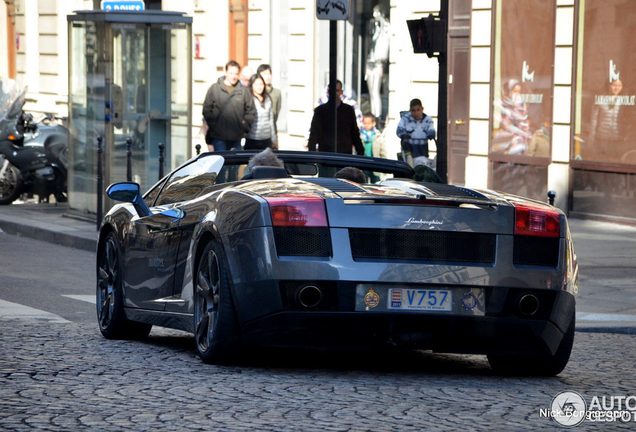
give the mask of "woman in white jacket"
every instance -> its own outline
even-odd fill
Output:
[[[269,147],[275,150],[278,149],[278,142],[272,107],[272,101],[267,92],[264,79],[260,74],[254,74],[250,79],[248,85],[249,90],[253,96],[256,109],[256,118],[252,125],[251,130],[247,133],[244,148],[246,150],[256,149],[261,150]]]

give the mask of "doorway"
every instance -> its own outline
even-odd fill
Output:
[[[242,67],[247,65],[248,61],[248,37],[247,33],[248,25],[248,9],[247,0],[229,0],[229,60],[236,60]]]
[[[469,129],[470,78],[469,74],[470,66],[470,21],[472,2],[468,0],[458,0],[450,3],[449,9],[448,69],[449,73],[448,82],[449,117],[448,132],[448,180],[450,184],[464,185],[466,176],[465,169],[465,161],[468,155]]]
[[[6,3],[6,12],[7,34],[7,48],[8,78],[16,79],[16,47],[19,43],[20,38],[18,33],[16,33],[14,23],[15,18],[14,7],[12,4]]]

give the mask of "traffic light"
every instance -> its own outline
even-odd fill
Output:
[[[409,31],[413,46],[414,53],[423,53],[427,54],[429,58],[433,57],[434,53],[442,53],[446,52],[447,26],[446,20],[436,19],[432,14],[427,17],[416,20],[407,20]]]

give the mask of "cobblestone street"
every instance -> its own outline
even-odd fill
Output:
[[[577,333],[572,359],[561,376],[549,379],[498,376],[491,371],[485,357],[449,355],[414,352],[394,358],[363,353],[346,354],[288,353],[257,353],[258,359],[239,366],[220,367],[205,365],[195,355],[192,338],[185,333],[155,328],[146,342],[111,341],[103,339],[94,325],[8,320],[0,323],[3,345],[0,361],[0,430],[15,431],[35,430],[64,431],[85,429],[111,431],[126,430],[331,431],[479,430],[538,430],[560,428],[552,420],[540,417],[540,409],[548,408],[555,395],[565,390],[577,391],[588,400],[595,396],[628,396],[636,394],[635,359],[622,353],[636,351],[636,335]],[[576,430],[634,430],[634,424],[583,422]]]

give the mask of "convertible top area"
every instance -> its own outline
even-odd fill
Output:
[[[284,160],[286,166],[303,165],[308,166],[315,165],[340,169],[349,166],[357,167],[362,170],[377,171],[394,174],[395,177],[412,178],[414,172],[412,167],[405,162],[380,158],[376,158],[356,155],[349,155],[336,153],[314,152],[280,151],[274,151],[275,155]],[[217,152],[211,154],[222,156],[226,161],[226,165],[232,165],[247,164],[250,158],[259,152],[248,150],[239,152],[235,151]],[[204,153],[198,157],[204,156]]]

